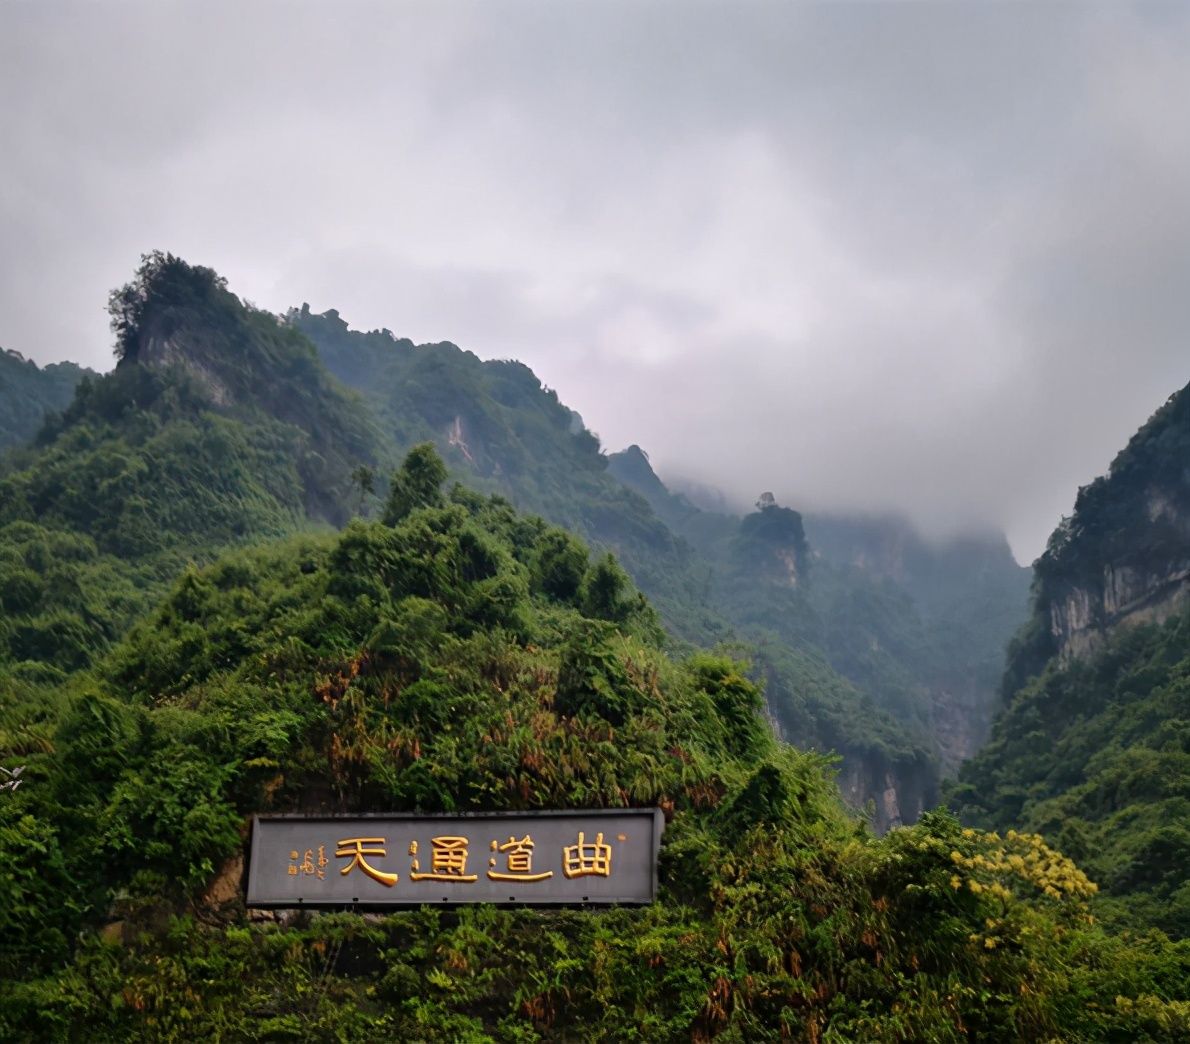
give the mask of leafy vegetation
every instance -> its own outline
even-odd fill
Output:
[[[130,570],[114,556],[100,552],[92,538],[20,520],[0,527],[0,671],[6,663],[37,676],[53,676],[85,666],[93,657],[123,635],[144,608],[144,589],[153,583],[152,575]]]
[[[113,294],[121,363],[111,374],[81,378],[69,407],[47,419],[36,443],[0,457],[0,574],[6,581],[0,625],[0,664],[30,661],[66,670],[82,667],[126,630],[189,562],[209,562],[220,549],[321,524],[342,524],[351,514],[351,464],[364,468],[379,459],[375,433],[353,397],[324,373],[310,345],[269,315],[242,305],[210,269],[194,268],[169,255],[147,255],[131,284]]]
[[[1054,663],[1019,692],[996,724],[992,742],[963,768],[949,796],[965,820],[989,826],[1014,823],[1052,838],[1099,882],[1105,894],[1099,910],[1121,928],[1150,923],[1175,936],[1190,936],[1190,688],[1190,614],[1184,613],[1161,626],[1121,632],[1107,649],[1089,661],[1077,660],[1064,667]]]
[[[72,400],[77,384],[90,372],[70,362],[51,364],[42,368],[12,351],[0,349],[0,450],[32,441],[48,415],[64,410]]]
[[[854,543],[841,542],[834,562],[815,557],[799,513],[772,502],[742,518],[700,510],[665,487],[638,446],[605,458],[594,435],[522,364],[484,361],[449,344],[417,346],[386,331],[353,332],[334,309],[318,316],[304,306],[289,313],[288,322],[311,338],[330,371],[367,396],[401,451],[422,440],[434,442],[454,474],[584,537],[600,550],[611,550],[658,609],[671,635],[701,647],[734,640],[749,643],[756,676],[769,678],[767,694],[774,720],[800,743],[842,752],[860,802],[895,782],[907,815],[936,801],[941,767],[953,768],[987,732],[1005,643],[1025,612],[1025,580],[1002,541],[990,555],[983,545],[953,548],[946,563],[918,542],[908,577],[877,577],[848,563]],[[815,523],[827,539],[844,528],[838,519]],[[847,727],[817,725],[843,718],[863,704]],[[912,594],[906,584],[922,576]]]
[[[1050,665],[1023,690],[955,794],[971,826],[937,811],[880,839],[839,798],[897,795],[908,819],[930,806],[938,785],[937,692],[987,665],[970,630],[1007,609],[1014,580],[997,557],[955,551],[980,574],[971,608],[935,573],[940,557],[861,564],[867,538],[833,531],[840,550],[816,553],[814,521],[767,500],[743,520],[701,511],[664,488],[640,453],[631,485],[577,418],[518,363],[485,363],[449,345],[416,348],[385,333],[352,334],[334,313],[277,318],[238,301],[215,273],[154,253],[111,301],[120,362],[113,374],[81,380],[72,403],[0,460],[0,765],[25,764],[22,788],[0,793],[0,1037],[13,1040],[408,1039],[1180,1040],[1190,1032],[1188,944],[1137,924],[1185,932],[1186,620],[1128,634],[1093,664]],[[659,806],[666,815],[659,902],[641,911],[426,910],[369,920],[346,914],[255,920],[238,890],[251,813]],[[335,372],[369,392],[365,401],[324,370],[307,333]]]
[[[0,802],[0,864],[15,869],[0,884],[0,1035],[12,1040],[373,1039],[525,1041],[547,1039],[1130,1039],[1175,1040],[1190,1030],[1187,944],[1106,935],[1087,912],[1093,887],[1074,865],[1033,836],[982,834],[938,812],[878,840],[840,803],[827,757],[785,747],[762,721],[763,694],[727,654],[699,653],[675,660],[660,649],[657,617],[606,559],[589,556],[576,584],[575,539],[493,497],[424,486],[395,525],[355,520],[340,534],[309,534],[234,552],[181,576],[157,610],[88,672],[64,681],[18,681],[0,722],[0,757],[25,761],[27,785]],[[236,898],[219,903],[215,880],[236,881],[247,816],[256,811],[512,808],[660,806],[666,813],[660,900],[647,909],[606,911],[426,910],[369,920],[347,913],[256,923]],[[433,469],[426,450],[405,463],[405,474]]]
[[[1190,447],[1190,390],[1189,386],[1170,398],[1115,459],[1108,474],[1080,491],[1074,515],[1059,526],[1035,569],[1033,617],[1010,647],[1005,683],[1007,700],[987,747],[962,769],[948,797],[969,822],[1002,829],[1010,825],[1043,832],[1077,859],[1103,888],[1097,911],[1120,928],[1152,924],[1179,938],[1190,934],[1190,619],[1179,591],[1185,584],[1185,554],[1190,531],[1190,472],[1184,467]],[[1074,647],[1056,610],[1070,598],[1087,607],[1082,646]],[[1156,613],[1170,616],[1161,627],[1147,621]],[[1138,577],[1142,583],[1121,594]]]

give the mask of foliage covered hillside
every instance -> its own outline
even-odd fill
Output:
[[[378,461],[377,437],[355,399],[322,369],[309,343],[269,315],[244,306],[212,271],[188,265],[166,254],[147,255],[132,283],[114,294],[113,322],[123,355],[114,372],[82,379],[68,408],[48,422],[36,445],[12,451],[0,461],[0,668],[28,661],[27,670],[79,668],[119,635],[189,560],[205,561],[228,545],[284,534],[314,523],[343,523],[354,501],[351,469]]]
[[[253,424],[268,419],[289,442],[289,453],[299,481],[295,490],[309,515],[341,525],[350,515],[351,472],[356,466],[377,464],[380,436],[359,399],[325,371],[311,343],[276,317],[242,302],[227,289],[226,281],[211,269],[190,265],[172,255],[156,252],[145,257],[133,281],[112,294],[110,304],[120,366],[183,371],[201,388],[208,401],[225,415]]]
[[[773,717],[799,746],[841,751],[847,763],[845,778],[848,795],[860,805],[893,786],[901,791],[900,807],[875,810],[880,826],[914,816],[938,798],[939,759],[929,733],[928,699],[914,680],[886,700],[886,689],[871,687],[872,675],[841,678],[826,649],[830,630],[800,587],[810,562],[798,512],[774,505],[743,520],[701,512],[665,489],[639,448],[604,457],[596,437],[522,363],[483,360],[450,344],[415,345],[386,331],[353,332],[335,310],[319,315],[304,307],[289,313],[288,322],[311,338],[329,369],[366,396],[401,450],[417,439],[433,439],[455,474],[587,538],[597,547],[613,551],[657,607],[670,634],[702,646],[729,639],[747,641],[757,655],[756,675],[770,678],[769,701]]]
[[[754,644],[775,721],[792,742],[844,752],[841,783],[852,798],[875,797],[878,825],[911,818],[937,800],[940,770],[952,770],[985,739],[995,707],[1005,644],[1025,614],[1027,572],[1016,565],[1004,539],[972,538],[929,547],[906,523],[895,519],[816,516],[804,521],[800,514],[765,497],[743,518],[702,510],[665,487],[638,446],[610,457],[609,470],[644,496],[664,520],[690,541],[710,566],[710,604]]]
[[[91,372],[71,362],[50,364],[42,368],[12,351],[0,349],[0,450],[28,442],[36,435],[47,415],[62,411],[71,401],[76,385]]]
[[[949,796],[963,819],[992,829],[1007,824],[1044,833],[1081,864],[1106,893],[1100,911],[1121,928],[1150,923],[1175,936],[1190,937],[1190,613],[1184,613],[1163,625],[1127,630],[1090,660],[1077,660],[1064,667],[1054,663],[1018,692],[997,722],[991,743],[963,768]]]
[[[307,535],[230,554],[181,578],[154,614],[87,674],[55,687],[22,681],[0,721],[0,759],[25,761],[27,784],[0,802],[0,1038],[15,1040],[575,1040],[1178,1040],[1190,1031],[1190,951],[1185,944],[1107,936],[1086,914],[1092,887],[1074,865],[1031,835],[986,836],[938,813],[877,841],[838,804],[826,759],[778,744],[761,719],[762,695],[730,658],[703,652],[677,662],[659,650],[656,618],[616,566],[550,525],[458,487],[443,496],[433,455],[419,450],[396,477],[384,522],[353,522],[339,535]],[[638,911],[426,910],[367,920],[349,913],[260,922],[247,918],[237,889],[248,814],[264,811],[510,808],[659,806],[666,811],[659,902]]]
[[[433,439],[455,473],[613,551],[657,606],[670,633],[701,645],[734,638],[755,646],[758,674],[770,678],[769,703],[774,718],[796,743],[844,753],[848,794],[861,803],[894,787],[901,797],[888,809],[877,807],[877,821],[884,825],[914,815],[937,798],[940,767],[952,768],[986,734],[998,677],[1000,648],[1024,615],[1024,581],[1006,549],[991,572],[1009,579],[961,601],[969,569],[965,560],[954,571],[952,603],[925,619],[913,597],[896,584],[832,562],[823,563],[815,583],[798,513],[776,505],[743,519],[702,511],[664,487],[638,446],[606,458],[579,418],[519,362],[484,361],[449,344],[417,346],[386,331],[353,332],[334,309],[319,316],[304,306],[289,313],[288,322],[311,338],[329,369],[368,398],[401,451],[420,439]]]
[[[827,618],[832,661],[848,678],[866,678],[884,702],[908,701],[915,684],[931,693],[926,707],[930,731],[940,738],[946,768],[952,771],[987,739],[1003,676],[1005,647],[1026,618],[1031,569],[1017,565],[1003,535],[969,535],[928,543],[904,520],[893,517],[859,517],[813,515],[806,519],[807,538],[831,567],[819,570],[819,604]]]
[[[310,338],[329,371],[368,399],[393,446],[402,454],[421,441],[433,441],[449,467],[474,487],[508,496],[520,509],[534,512],[616,553],[640,584],[658,599],[672,628],[689,640],[704,642],[722,633],[722,623],[706,610],[702,579],[688,545],[658,518],[646,501],[610,475],[597,438],[524,364],[512,360],[484,361],[450,343],[417,346],[386,331],[353,332],[334,309],[319,316],[306,306],[287,315],[288,325]]]
[[[213,271],[159,253],[146,256],[133,281],[112,294],[111,308],[120,362],[114,373],[81,382],[74,402],[43,431],[40,443],[0,460],[0,671],[38,679],[83,667],[123,634],[188,562],[206,562],[221,549],[381,510],[386,491],[377,462],[398,459],[416,437],[436,433],[455,469],[591,536],[598,549],[613,549],[656,602],[671,633],[705,646],[732,635],[736,625],[713,605],[712,566],[611,473],[594,437],[526,368],[514,363],[486,363],[449,345],[415,348],[384,333],[353,334],[333,315],[294,314],[286,324],[237,300]],[[802,746],[841,750],[849,761],[848,792],[858,804],[886,787],[888,772],[918,795],[905,803],[910,816],[934,798],[937,767],[917,765],[923,743],[836,674],[812,642],[766,655],[757,670],[770,678],[781,721]],[[369,392],[368,403],[353,398],[326,372],[299,327],[316,336],[326,361]]]
[[[1142,620],[1163,617],[1190,597],[1190,383],[1169,398],[1112,461],[1108,474],[1079,489],[1073,514],[1055,529],[1042,556],[1035,563],[1032,619],[1013,642],[1005,684],[1006,696],[1043,668],[1051,655],[1078,655],[1097,647],[1114,627],[1132,617]]]
[[[1100,911],[1121,926],[1155,925],[1178,937],[1190,934],[1190,601],[1190,390],[1173,395],[1114,460],[1109,474],[1080,491],[1074,515],[1059,527],[1036,565],[1033,618],[1011,646],[1005,684],[1007,699],[988,746],[962,769],[949,798],[968,821],[996,829],[1011,825],[1045,832],[1088,868],[1105,892]]]

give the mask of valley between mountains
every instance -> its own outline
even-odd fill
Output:
[[[11,1040],[266,1039],[1182,1040],[1190,1027],[1190,385],[1174,392],[1079,498],[1031,570],[1017,565],[1002,534],[980,531],[931,542],[901,518],[802,512],[758,489],[756,507],[736,513],[695,489],[670,488],[639,445],[608,453],[578,415],[523,364],[351,327],[336,311],[272,314],[242,302],[215,271],[154,252],[109,301],[118,362],[104,375],[0,352],[0,766],[24,766],[22,787],[0,796],[0,1036]],[[465,811],[659,806],[666,814],[659,902],[642,910],[544,912],[496,909],[261,919],[243,907],[246,826],[253,812]]]

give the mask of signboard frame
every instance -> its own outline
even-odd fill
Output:
[[[392,812],[388,813],[326,814],[280,813],[253,816],[247,873],[246,906],[261,909],[384,910],[411,909],[426,905],[454,907],[476,905],[493,905],[505,907],[555,907],[640,906],[655,902],[658,888],[658,861],[665,820],[661,808],[594,809],[437,813]],[[508,821],[543,820],[571,820],[579,830],[585,823],[616,818],[651,818],[652,844],[649,858],[648,893],[584,896],[580,883],[574,895],[556,896],[529,894],[505,898],[469,898],[464,894],[440,895],[446,888],[426,890],[424,895],[410,896],[392,894],[378,898],[353,896],[329,899],[284,896],[269,887],[269,876],[263,862],[267,824],[297,823],[330,827],[338,838],[347,824],[400,823],[407,826],[424,824],[429,831],[439,829],[437,825],[450,822],[501,824]]]

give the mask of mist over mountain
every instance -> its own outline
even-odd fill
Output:
[[[4,5],[0,73],[17,103],[0,114],[0,135],[12,152],[1,202],[0,342],[42,363],[68,358],[104,370],[111,357],[96,302],[126,278],[127,259],[157,243],[215,266],[248,298],[276,313],[306,299],[318,313],[334,306],[364,330],[396,325],[416,343],[450,340],[490,358],[517,358],[583,416],[606,447],[646,446],[661,476],[684,475],[725,490],[739,510],[765,489],[807,513],[900,513],[933,538],[977,526],[1005,532],[1021,564],[1033,561],[1074,497],[1186,373],[1189,124],[1168,102],[1190,96],[1190,20],[1178,4],[988,5],[976,13],[948,5],[758,5],[745,12],[655,4],[462,6],[348,5],[331,25],[319,9],[249,11],[214,0],[200,10],[142,5]],[[300,142],[351,143],[311,151]]]
[[[769,714],[791,740],[845,755],[844,790],[856,806],[875,800],[875,822],[882,828],[913,817],[936,800],[939,779],[980,743],[993,703],[998,649],[1023,614],[1023,589],[1006,548],[977,541],[944,561],[903,525],[888,523],[876,530],[911,549],[903,561],[862,562],[848,551],[826,554],[807,540],[798,511],[772,503],[739,517],[703,511],[665,489],[640,449],[607,457],[580,419],[522,363],[485,361],[448,343],[416,346],[385,331],[353,332],[337,313],[294,309],[282,320],[238,302],[215,272],[155,253],[112,301],[120,362],[113,373],[81,383],[76,399],[43,433],[41,446],[16,453],[6,467],[0,516],[20,545],[16,567],[27,577],[44,539],[86,538],[96,598],[119,597],[119,605],[71,614],[43,576],[17,604],[20,626],[7,637],[14,662],[35,650],[50,663],[77,668],[111,641],[144,590],[149,594],[188,555],[203,561],[223,546],[376,512],[385,494],[383,472],[419,441],[435,442],[452,472],[614,552],[677,638],[702,645],[737,639],[756,644],[757,676],[768,680]],[[113,557],[130,563],[129,583],[112,581]],[[1001,581],[992,594],[980,594],[988,567]],[[342,388],[335,377],[358,389],[361,401]],[[29,522],[49,530],[35,538]]]
[[[1190,5],[1165,2],[704,4],[677,0],[404,4],[195,2],[15,3],[0,3],[0,1038],[20,1044],[333,1041],[343,1044],[1042,1042],[1187,1044],[1190,1030]]]
[[[337,311],[269,313],[239,300],[216,271],[158,251],[108,298],[119,363],[110,374],[80,376],[69,403],[0,457],[0,761],[20,765],[22,788],[0,791],[0,1016],[0,1036],[19,1039],[186,1040],[194,1035],[493,1040],[616,1038],[625,1027],[641,1039],[934,1038],[1066,1035],[1092,1040],[1184,1037],[1187,970],[1186,933],[1185,740],[1186,391],[1172,398],[1079,501],[1036,570],[1029,618],[1022,570],[1000,535],[929,541],[901,518],[802,512],[767,491],[737,514],[707,491],[672,492],[638,445],[609,456],[578,414],[521,362],[484,360],[448,342],[418,345],[384,330],[353,331]],[[252,814],[658,807],[666,820],[657,902],[639,911],[427,910],[376,917],[248,912],[242,888]],[[1096,871],[1095,879],[1020,823],[1058,837]],[[949,793],[971,826],[932,806],[957,768]],[[0,385],[0,415],[15,415],[16,384]],[[1010,634],[1024,623],[1010,647],[1002,705],[996,683]],[[11,359],[35,387],[43,372]]]
[[[757,670],[767,679],[770,713],[789,739],[845,754],[844,787],[851,801],[876,801],[875,822],[882,828],[912,817],[935,801],[939,776],[971,754],[987,733],[999,678],[1003,645],[1023,618],[1028,573],[1015,565],[1003,539],[970,538],[936,554],[907,524],[888,520],[872,532],[909,546],[905,564],[864,565],[807,545],[798,511],[774,503],[738,516],[704,512],[665,487],[638,446],[603,458],[598,441],[522,363],[482,360],[450,344],[415,345],[386,331],[353,332],[337,310],[315,315],[306,305],[288,312],[288,322],[311,338],[329,369],[370,399],[402,445],[429,438],[466,482],[501,491],[522,509],[533,510],[615,552],[675,635],[702,644],[732,637],[760,643]]]

